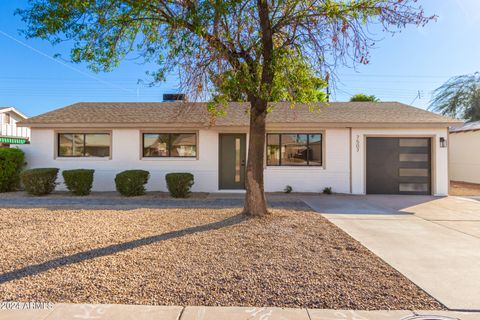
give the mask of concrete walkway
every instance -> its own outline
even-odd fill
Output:
[[[453,310],[480,310],[480,202],[472,199],[457,197],[447,197],[441,198],[422,196],[375,196],[353,196],[305,197],[304,201],[314,209],[342,229],[447,307]]]
[[[462,312],[428,311],[410,311],[406,310],[386,311],[327,310],[317,309],[260,308],[256,307],[213,307],[149,306],[127,305],[100,305],[78,304],[55,304],[50,309],[10,310],[0,310],[0,320],[71,320],[85,319],[108,320],[210,320],[411,320],[427,320],[476,320],[480,319],[480,313]],[[16,307],[24,307],[23,303]],[[419,317],[421,315],[430,317]]]

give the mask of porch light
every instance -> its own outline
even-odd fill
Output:
[[[446,144],[446,139],[443,137],[441,137],[439,138],[440,148],[445,148],[447,143]]]

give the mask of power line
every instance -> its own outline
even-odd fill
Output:
[[[418,90],[417,94],[410,104],[411,106],[417,99],[421,99],[421,92],[422,91]]]
[[[0,30],[0,34],[21,45],[55,62],[76,72],[107,85],[111,86],[124,91],[135,94],[136,92],[131,90],[111,83],[100,78],[90,74],[84,71],[74,67],[68,64],[56,59],[41,51],[17,39],[4,31]]]
[[[338,77],[341,78],[342,76],[369,77],[390,78],[448,78],[453,76],[451,75],[415,75],[387,74],[369,74],[357,73],[355,74],[339,74]]]

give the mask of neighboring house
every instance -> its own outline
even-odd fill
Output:
[[[30,129],[23,127],[17,127],[17,122],[27,119],[27,117],[19,111],[12,107],[0,107],[0,147],[8,147],[12,145],[20,144],[24,144],[29,142],[30,134]]]
[[[467,182],[480,184],[480,121],[466,123],[462,127],[451,128],[449,137],[450,151],[450,179],[454,181]]]
[[[448,136],[448,127],[459,123],[452,119],[396,102],[333,102],[328,105],[320,105],[320,111],[311,111],[311,106],[298,104],[292,109],[290,103],[276,103],[267,118],[265,173],[265,191],[282,191],[288,184],[297,192],[321,192],[324,187],[332,187],[334,192],[360,194],[370,193],[447,195],[448,191],[448,152],[444,143]],[[29,167],[57,167],[61,169],[86,168],[95,169],[94,191],[115,190],[114,177],[120,171],[130,169],[145,169],[152,173],[147,190],[166,190],[164,174],[171,172],[192,172],[195,177],[194,191],[212,192],[244,190],[249,120],[247,103],[229,103],[225,108],[226,114],[213,120],[204,103],[174,102],[150,103],[79,103],[25,120],[20,125],[32,128],[32,143],[26,150]]]

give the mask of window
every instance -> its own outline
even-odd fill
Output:
[[[428,192],[428,186],[430,186],[426,183],[400,183],[399,186],[399,191],[402,192]]]
[[[4,116],[4,123],[6,124],[10,124],[11,120],[11,117],[9,113],[5,113]]]
[[[404,153],[400,153],[399,156],[399,161],[404,162],[425,162],[429,160],[429,155],[427,154],[422,154],[410,153],[408,154]]]
[[[196,138],[196,133],[143,133],[143,157],[196,157],[197,153]]]
[[[58,133],[58,157],[110,157],[110,133]]]
[[[422,138],[418,139],[412,138],[403,138],[405,139],[400,139],[399,142],[400,147],[428,147],[429,145],[429,140],[427,139]]]
[[[428,177],[429,175],[429,170],[426,168],[399,168],[399,176],[402,177]]]
[[[322,134],[309,134],[267,134],[267,166],[322,166]]]

